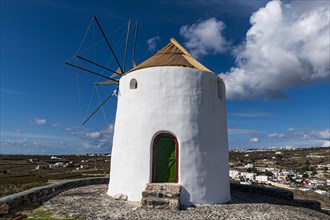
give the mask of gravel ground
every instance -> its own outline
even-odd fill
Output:
[[[94,185],[90,186],[77,188],[66,191],[58,195],[44,203],[43,207],[59,213],[66,216],[77,217],[87,220],[110,219],[197,219],[240,219],[281,220],[288,219],[311,220],[315,219],[330,220],[330,216],[313,210],[294,206],[292,202],[286,200],[276,199],[270,197],[232,190],[232,204],[201,206],[203,207],[190,208],[186,210],[176,211],[148,209],[148,210],[140,208],[140,204],[136,202],[131,202],[114,200],[106,194],[107,189],[107,185]]]

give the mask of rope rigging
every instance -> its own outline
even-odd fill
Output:
[[[76,68],[76,84],[78,96],[78,103],[80,108],[80,113],[82,116],[82,109],[81,111],[82,101],[82,97],[81,92],[87,90],[81,90],[80,87],[82,85],[79,81],[78,70],[91,73],[97,76],[89,100],[87,109],[85,113],[84,120],[82,124],[83,126],[101,107],[102,109],[103,116],[106,126],[109,122],[106,116],[103,106],[112,96],[116,96],[119,89],[119,80],[121,76],[125,75],[126,59],[128,49],[130,30],[131,20],[128,21],[127,26],[127,32],[125,28],[121,33],[119,40],[118,40],[113,48],[108,39],[108,37],[120,31],[125,25],[125,23],[112,32],[110,34],[106,35],[96,17],[94,16],[91,20],[81,42],[80,43],[75,55],[66,61],[65,64]],[[96,47],[103,42],[104,42],[111,54],[106,60],[105,65],[101,65],[96,62]],[[100,92],[96,85],[105,85],[109,84],[116,84],[117,86],[115,90],[101,103],[101,100]],[[138,27],[138,23],[136,20],[135,34],[133,43],[132,62],[132,67],[135,67],[134,57],[136,45],[136,39]],[[99,105],[94,112],[87,117],[89,111],[94,99],[95,93],[96,93]],[[118,59],[118,53],[122,48],[124,44],[123,38],[126,32],[126,38],[124,52],[124,57],[122,65]],[[92,38],[92,45],[87,47],[87,49],[81,50],[87,39],[91,31],[91,27],[93,29]],[[103,37],[103,39],[97,41],[96,36],[96,26],[98,27],[99,31]],[[115,63],[118,67],[117,71],[108,68],[115,59]],[[93,58],[90,60],[80,55],[87,52]],[[78,59],[83,61],[81,66],[77,66]],[[108,79],[107,81],[99,82],[100,77]],[[108,71],[112,73],[112,74],[109,78],[108,74],[104,71]],[[75,60],[74,64],[67,62],[73,59]],[[86,64],[93,67],[85,68]]]
[[[97,65],[95,62],[96,60],[96,46],[104,41],[104,39],[96,41],[96,31],[95,22],[93,25],[93,20],[92,18],[77,51],[75,56],[69,59],[70,60],[71,60],[76,57],[80,58],[79,57],[79,54],[83,53],[90,50],[91,48],[93,51],[93,62]],[[86,110],[83,118],[85,119],[87,117],[93,102],[95,94],[96,92],[97,99],[100,105],[102,103],[100,95],[100,92],[96,85],[94,85],[93,88],[92,92],[89,99],[88,106]],[[80,113],[81,116],[82,114],[82,110],[81,95],[82,97],[80,86],[78,72],[78,70],[76,70],[76,84],[78,96],[78,101]],[[93,31],[93,41],[92,46],[89,46],[88,48],[81,51],[81,49],[88,35],[91,30],[92,27]],[[114,50],[117,54],[124,44],[123,39],[124,36],[126,31],[124,28],[119,39],[115,45]],[[103,106],[101,107],[104,120],[106,125],[110,122],[109,121],[106,116]],[[107,37],[112,35],[121,30],[125,25],[125,23],[118,28],[114,31],[107,35]],[[109,65],[113,60],[115,56],[109,56],[105,64],[105,66]],[[104,67],[101,71],[101,75],[105,72],[107,68],[103,66],[99,65],[98,66]],[[95,82],[99,81],[99,80],[101,76],[98,76],[95,81]],[[80,56],[81,59],[87,61],[88,63],[88,60],[81,57]],[[77,60],[75,58],[75,64],[77,64]]]

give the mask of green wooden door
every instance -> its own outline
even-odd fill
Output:
[[[175,182],[176,172],[176,149],[175,142],[172,137],[168,136],[163,136],[165,137],[161,137],[156,141],[155,146],[155,178],[155,182]]]

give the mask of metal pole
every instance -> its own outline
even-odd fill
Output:
[[[111,97],[115,95],[115,91],[118,89],[116,89],[114,92],[114,93],[113,93],[106,98],[98,107],[94,112],[90,115],[89,116],[82,124],[82,126],[97,112]]]
[[[134,39],[134,44],[132,56],[132,67],[133,65],[134,59],[136,46],[136,42],[138,29],[138,23],[139,23],[137,19],[136,23],[136,27]]]
[[[93,74],[96,75],[101,76],[99,77],[103,77],[112,81],[116,82],[118,81],[114,79],[98,73],[84,68],[67,62],[65,62],[65,64],[79,69]]]
[[[129,19],[128,26],[127,34],[126,38],[126,42],[124,56],[124,60],[123,69],[125,72],[126,59],[127,49],[129,37],[130,29],[130,25],[131,21]]]
[[[119,73],[108,68],[94,62],[82,57],[78,55],[75,56],[80,59],[95,65],[109,71],[113,73],[115,73],[119,75],[123,75]]]
[[[116,55],[113,50],[107,38],[100,25],[96,17],[94,15],[93,17],[95,20],[97,24],[97,25],[99,28],[108,46],[116,61],[118,65],[121,70],[122,73],[124,73],[124,72],[118,60]]]

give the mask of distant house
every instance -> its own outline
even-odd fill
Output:
[[[54,169],[58,167],[58,165],[54,164],[50,164],[49,167],[50,169]]]
[[[62,167],[64,167],[64,163],[62,162],[58,162],[54,164],[50,164],[49,167],[49,168],[54,169]]]
[[[301,191],[309,191],[311,189],[303,188],[297,188]]]
[[[64,166],[64,162],[59,162],[55,163],[58,167],[63,167]]]
[[[233,169],[229,170],[229,175],[232,179],[236,179],[241,175],[240,171],[236,170],[231,170]]]
[[[253,168],[253,164],[249,163],[244,166],[246,168]]]
[[[251,180],[255,180],[255,178],[257,174],[255,173],[247,173],[246,176],[247,179]]]
[[[80,169],[87,169],[91,167],[87,165],[80,165]]]
[[[322,155],[314,154],[310,154],[305,157],[310,158],[323,158],[326,156]]]
[[[322,165],[317,165],[318,169],[322,169],[327,168],[329,171],[330,169],[330,164],[320,164]]]
[[[268,176],[263,175],[259,175],[255,177],[255,179],[256,181],[261,183],[262,182],[267,182],[268,180]]]
[[[277,178],[277,180],[282,181],[286,180],[287,176],[284,172],[276,172],[275,175]]]
[[[256,173],[242,172],[241,172],[239,176],[240,177],[242,177],[240,178],[246,181],[251,180],[255,180]]]
[[[51,156],[50,160],[51,159],[61,159],[55,156]]]
[[[49,165],[37,165],[35,169],[39,170],[40,169],[48,169],[49,167]]]
[[[329,193],[327,191],[323,190],[316,190],[313,192],[315,192],[322,195],[328,195]]]

